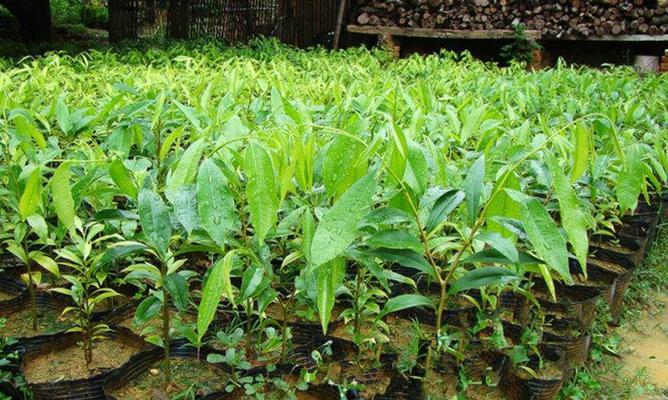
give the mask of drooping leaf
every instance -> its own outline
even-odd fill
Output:
[[[134,183],[132,176],[123,163],[123,161],[117,159],[117,160],[112,161],[109,167],[109,172],[112,179],[121,191],[123,193],[129,197],[133,199],[137,199],[137,189]]]
[[[24,117],[24,116],[20,115],[15,118],[16,129],[20,134],[31,138],[40,149],[46,149],[46,141],[42,133],[31,123]]]
[[[580,204],[573,188],[553,155],[547,153],[546,161],[550,170],[555,193],[557,197],[559,205],[561,217],[561,223],[568,237],[568,239],[578,260],[582,266],[586,266],[586,262],[589,250],[588,224],[586,216],[580,207]]]
[[[339,257],[320,266],[314,271],[315,275],[316,288],[317,292],[317,306],[323,332],[326,333],[327,331],[332,311],[334,306],[336,291],[342,284],[345,272],[345,263],[343,257]]]
[[[519,252],[517,260],[512,260],[497,250],[492,248],[488,249],[482,250],[462,260],[461,264],[479,263],[498,264],[541,264],[543,261],[524,252]]]
[[[389,314],[409,308],[420,307],[434,307],[432,300],[424,296],[416,294],[404,294],[389,299],[385,304],[378,317],[381,318]]]
[[[524,229],[535,251],[542,260],[553,270],[557,272],[566,283],[572,283],[572,278],[570,274],[568,263],[568,253],[565,242],[556,224],[552,219],[542,203],[535,198],[531,197],[519,192],[508,190],[509,195],[515,200],[521,203],[523,207],[523,211],[521,219]]]
[[[140,243],[130,243],[128,244],[115,246],[107,250],[98,261],[98,266],[105,266],[114,262],[119,259],[124,257],[130,255],[140,252],[146,249],[146,246]]]
[[[200,167],[197,179],[197,203],[200,222],[203,228],[220,247],[224,246],[227,235],[235,228],[236,212],[234,201],[227,185],[227,181],[220,169],[213,160],[208,159],[203,161]]]
[[[143,324],[149,321],[159,314],[162,304],[161,300],[155,296],[151,295],[143,300],[137,307],[134,318],[134,324]]]
[[[617,176],[616,189],[616,196],[619,203],[620,211],[624,213],[630,210],[635,210],[642,187],[644,179],[644,172],[640,152],[637,146],[632,146],[625,152],[626,156],[623,162],[622,168]]]
[[[57,168],[52,177],[50,184],[52,195],[52,199],[56,213],[59,219],[68,230],[72,230],[75,229],[75,207],[70,184],[70,175],[69,166],[66,162]]]
[[[469,170],[463,183],[463,189],[466,195],[466,199],[469,221],[471,222],[475,221],[479,211],[484,182],[485,170],[485,158],[484,155],[478,158],[473,164]]]
[[[318,266],[332,260],[341,254],[355,239],[358,235],[358,223],[365,214],[372,201],[372,197],[376,190],[376,181],[373,173],[368,173],[348,189],[326,213],[322,218],[315,231],[311,248],[312,265]]]
[[[22,220],[26,220],[30,216],[38,212],[42,204],[41,191],[41,169],[38,167],[30,174],[19,202],[19,213]]]
[[[161,253],[166,254],[171,237],[171,222],[169,214],[169,210],[160,196],[151,190],[143,189],[138,193],[138,209],[141,227],[144,234],[149,243]]]
[[[511,282],[516,281],[522,278],[510,270],[501,267],[491,266],[487,266],[485,267],[477,268],[467,273],[452,284],[448,291],[451,294],[457,293],[465,290],[476,289],[492,285],[505,285]]]
[[[379,258],[383,260],[420,271],[435,279],[434,271],[432,267],[424,257],[420,253],[410,250],[386,249],[381,248],[367,252],[371,255]]]
[[[177,273],[173,273],[166,276],[164,283],[168,291],[174,305],[179,311],[183,312],[187,310],[190,299],[190,293],[186,279],[181,275]]]
[[[245,152],[244,165],[248,180],[246,191],[250,212],[250,218],[253,225],[256,237],[258,241],[262,242],[271,228],[275,225],[280,205],[280,201],[278,193],[278,185],[271,157],[261,145],[255,143],[251,143]]]

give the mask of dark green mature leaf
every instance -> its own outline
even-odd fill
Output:
[[[378,317],[381,318],[391,313],[410,308],[417,307],[434,307],[432,300],[424,296],[416,294],[403,294],[389,299],[385,304]]]
[[[181,275],[177,273],[173,273],[165,277],[164,284],[168,291],[174,305],[180,312],[186,311],[188,307],[190,299],[190,293],[186,279]]]
[[[121,160],[115,160],[111,162],[109,168],[109,172],[112,179],[122,192],[128,196],[133,199],[137,199],[137,189],[134,183],[132,176],[125,166]]]
[[[114,208],[110,209],[105,209],[98,212],[94,214],[93,219],[97,221],[110,220],[118,219],[133,220],[139,220],[138,214],[129,211]]]
[[[393,249],[406,249],[420,252],[424,250],[422,243],[415,235],[405,230],[390,229],[390,230],[381,231],[376,233],[367,239],[365,243],[369,246],[374,247]]]
[[[522,204],[524,211],[521,218],[523,226],[532,245],[537,254],[548,266],[559,274],[566,283],[572,283],[572,278],[570,274],[568,263],[568,253],[566,244],[557,226],[541,202],[534,198],[519,192],[509,190],[508,192],[511,197]]]
[[[428,275],[434,278],[436,278],[432,267],[421,254],[411,250],[383,249],[381,248],[368,252],[368,254],[389,262],[398,264],[402,266],[415,269]]]
[[[230,192],[224,175],[220,169],[213,160],[208,159],[203,161],[200,167],[197,179],[197,198],[200,221],[203,228],[220,247],[224,246],[227,235],[235,228],[236,211],[233,197]]]
[[[470,271],[453,283],[448,292],[452,294],[467,290],[480,288],[492,285],[505,285],[511,282],[516,281],[522,278],[510,270],[501,267],[487,266]]]
[[[484,155],[478,158],[473,164],[469,170],[463,184],[463,189],[466,195],[467,206],[469,221],[472,222],[476,219],[480,206],[480,202],[483,189],[485,172],[485,159]]]
[[[103,255],[98,262],[98,266],[104,266],[110,264],[123,257],[140,252],[146,249],[145,245],[138,243],[133,243],[126,245],[119,245],[108,249]]]
[[[586,266],[586,262],[589,249],[588,222],[584,213],[580,207],[580,203],[574,190],[564,172],[553,155],[547,153],[546,161],[551,172],[555,193],[557,197],[560,209],[561,219],[561,223],[568,237],[569,241],[578,260],[582,266]]]
[[[428,219],[426,226],[427,231],[431,231],[444,221],[462,202],[466,196],[464,192],[457,190],[449,190],[442,194],[436,201]]]
[[[138,195],[138,209],[142,230],[147,240],[157,251],[163,255],[167,252],[172,233],[171,228],[171,222],[168,208],[159,195],[152,191],[147,189],[142,189]]]
[[[330,261],[340,255],[355,239],[358,235],[358,222],[366,213],[372,202],[372,197],[376,190],[376,181],[373,173],[368,173],[347,190],[334,205],[326,213],[318,225],[314,234],[311,249],[312,265],[318,266]]]
[[[316,284],[317,298],[316,302],[323,332],[326,334],[335,301],[336,290],[341,286],[345,273],[345,261],[341,256],[320,266],[314,271]]]
[[[271,228],[275,225],[280,205],[280,201],[278,191],[278,184],[271,158],[265,149],[260,145],[256,143],[251,143],[246,150],[244,165],[248,180],[246,192],[250,210],[251,221],[255,231],[255,236],[261,243]]]
[[[151,295],[143,300],[137,307],[134,318],[134,324],[144,324],[152,319],[157,316],[160,311],[162,304],[161,300],[155,296]]]
[[[512,260],[507,257],[496,249],[490,248],[491,249],[486,249],[476,253],[466,258],[461,261],[462,264],[480,263],[499,264],[541,264],[543,261],[526,253],[522,252],[518,253],[518,257],[517,260]]]
[[[239,295],[239,301],[242,302],[250,298],[255,296],[260,290],[264,275],[264,271],[262,267],[254,264],[249,267],[245,272],[242,278],[242,282]]]
[[[518,253],[514,243],[508,239],[495,232],[480,232],[477,237],[477,239],[481,240],[502,254],[507,258],[513,262],[519,262]]]
[[[29,176],[23,192],[20,199],[18,208],[21,219],[25,220],[30,216],[38,212],[42,204],[41,191],[41,170],[39,167],[34,169],[34,171]]]
[[[63,163],[54,173],[51,179],[50,185],[52,194],[52,199],[56,213],[59,219],[68,230],[72,230],[75,229],[75,207],[70,184],[70,177],[69,166],[67,163]]]

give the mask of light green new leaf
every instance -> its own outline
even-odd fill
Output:
[[[275,224],[277,220],[277,216],[280,206],[280,201],[278,193],[278,185],[274,169],[271,158],[267,151],[260,145],[256,143],[251,143],[245,152],[244,165],[248,180],[246,191],[250,212],[250,218],[254,228],[255,236],[259,242],[263,241],[269,231]]]
[[[574,252],[578,260],[583,267],[586,274],[586,261],[589,249],[588,225],[586,216],[580,207],[580,204],[573,188],[569,182],[564,172],[560,167],[555,157],[550,154],[546,154],[546,161],[551,173],[555,192],[559,203],[562,225],[565,230]]]
[[[48,271],[56,277],[60,276],[60,271],[58,265],[54,260],[43,253],[38,251],[34,251],[29,254],[29,258],[36,262],[39,265]]]
[[[52,199],[56,213],[59,219],[68,230],[72,230],[75,229],[75,205],[72,194],[70,183],[70,179],[69,164],[63,163],[54,173],[50,183],[52,195]]]
[[[571,171],[570,182],[572,183],[576,182],[585,171],[589,162],[589,154],[591,146],[591,137],[590,133],[582,123],[578,123],[575,128],[574,136],[575,136],[574,150],[575,150],[573,167]]]
[[[137,189],[134,183],[132,176],[125,166],[122,160],[116,160],[112,161],[109,167],[109,174],[113,181],[119,188],[121,192],[133,199],[137,199]]]
[[[387,301],[378,316],[379,319],[391,313],[410,308],[417,307],[433,307],[433,303],[432,300],[425,296],[414,294],[404,294],[392,298]]]
[[[198,308],[197,325],[197,333],[200,340],[203,338],[215,316],[219,304],[224,293],[228,299],[232,299],[232,292],[230,278],[230,274],[234,253],[230,252],[224,257],[215,263],[207,279],[202,293],[202,297]]]
[[[41,206],[42,201],[41,194],[41,168],[38,167],[30,174],[19,202],[19,214],[22,220],[26,220],[30,216],[38,212]]]
[[[58,125],[63,132],[67,134],[71,133],[74,126],[72,122],[69,110],[67,106],[61,98],[59,98],[56,103],[55,111],[56,113],[56,118]]]
[[[343,258],[339,257],[319,267],[314,271],[316,284],[317,296],[317,305],[323,333],[326,333],[335,301],[336,290],[341,286],[345,273],[345,262]]]
[[[514,201],[510,197],[504,189],[520,190],[520,183],[515,174],[511,172],[507,172],[508,176],[505,180],[501,179],[498,180],[492,192],[497,194],[490,201],[485,216],[488,229],[490,231],[499,233],[505,237],[513,240],[517,237],[514,233],[507,229],[493,217],[499,217],[519,219],[521,214],[521,205]]]
[[[470,271],[453,283],[448,292],[452,294],[467,290],[480,288],[492,285],[505,285],[511,282],[516,281],[522,278],[510,270],[501,267],[491,266],[486,266]]]
[[[20,115],[15,118],[16,129],[19,134],[27,136],[31,138],[40,149],[46,149],[46,141],[42,133],[31,123],[23,116]]]
[[[376,181],[373,172],[364,176],[346,191],[340,198],[326,213],[322,218],[315,231],[311,247],[311,259],[313,266],[318,266],[332,260],[341,254],[355,239],[358,235],[357,224],[367,212],[367,208],[371,205],[373,196],[376,190]]]
[[[622,168],[617,176],[616,189],[616,195],[621,212],[624,213],[631,210],[635,210],[645,177],[643,167],[641,155],[637,146],[633,146],[626,151],[626,156],[623,162]]]
[[[476,219],[480,206],[480,201],[484,184],[485,168],[485,158],[484,155],[478,158],[473,164],[469,170],[463,184],[463,189],[466,195],[466,199],[468,212],[469,221],[472,222]]]
[[[199,169],[197,180],[197,204],[200,222],[203,228],[220,247],[224,247],[226,238],[229,232],[233,230],[235,226],[236,212],[234,200],[230,192],[224,175],[220,169],[213,160],[208,159],[203,161]]]
[[[339,196],[347,190],[359,177],[356,173],[357,169],[354,166],[362,147],[359,142],[347,136],[338,135],[331,142],[327,150],[323,161],[322,172],[323,182],[329,196],[335,198]]]
[[[553,270],[557,272],[566,283],[571,284],[572,280],[569,269],[568,260],[568,253],[566,244],[556,224],[540,201],[535,198],[531,197],[519,192],[507,190],[509,195],[516,201],[522,204],[523,210],[521,220],[525,231],[537,255]]]
[[[145,237],[154,248],[164,255],[167,251],[171,236],[171,222],[168,208],[160,196],[151,190],[143,189],[138,193],[138,210],[140,218],[140,224]]]

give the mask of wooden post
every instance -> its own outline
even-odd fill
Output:
[[[343,21],[345,13],[347,6],[347,0],[340,0],[335,30],[334,34],[333,45],[333,49],[336,50],[339,48],[340,41],[340,37],[342,32]]]
[[[400,57],[400,47],[397,42],[394,36],[390,34],[384,33],[380,33],[378,36],[378,47],[387,50],[393,57],[398,58]]]

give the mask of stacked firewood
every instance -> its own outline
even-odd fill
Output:
[[[441,28],[463,30],[509,29],[514,25],[522,23],[529,29],[538,31],[545,37],[645,34],[656,35],[668,33],[668,0],[663,0],[357,0],[357,8],[356,23],[360,25],[409,27],[416,28]]]

